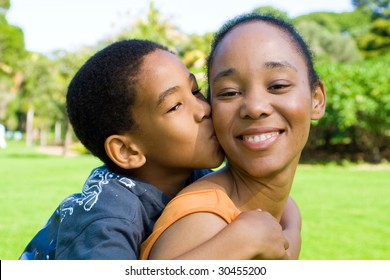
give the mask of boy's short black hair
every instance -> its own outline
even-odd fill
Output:
[[[136,117],[132,113],[132,107],[138,94],[137,89],[137,79],[145,56],[159,49],[168,51],[167,48],[156,43],[146,40],[138,40],[137,39],[120,41],[112,44],[93,55],[78,71],[70,83],[66,97],[67,113],[76,135],[81,142],[90,152],[101,160],[110,168],[115,170],[117,167],[110,159],[107,154],[104,147],[105,140],[110,136],[116,134],[120,134],[133,131],[137,127]]]

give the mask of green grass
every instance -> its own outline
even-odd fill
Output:
[[[33,236],[44,224],[62,199],[68,195],[73,193],[80,192],[83,184],[93,167],[95,167],[100,164],[98,160],[91,156],[66,157],[43,155],[31,149],[26,148],[22,143],[9,143],[8,147],[4,150],[0,150],[0,170],[1,174],[0,189],[0,207],[1,211],[0,220],[0,259],[17,259],[29,241]]]
[[[299,166],[292,190],[292,195],[300,207],[303,222],[302,231],[302,241],[301,259],[344,260],[355,260],[390,259],[390,166],[354,166],[346,167],[324,166]]]
[[[390,165],[384,165],[374,168],[363,168],[359,165],[346,167],[326,165],[324,166],[299,166],[293,188],[292,193],[300,208],[303,218],[301,259],[311,260],[322,259],[328,260],[353,259],[357,260],[390,259]],[[10,143],[8,148],[0,151],[0,205],[1,209],[0,224],[0,259],[17,259],[28,242],[46,221],[61,200],[71,193],[80,192],[82,185],[92,169],[101,163],[92,156],[66,157],[44,155],[26,147],[21,143]]]

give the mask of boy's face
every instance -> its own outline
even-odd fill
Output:
[[[211,117],[210,107],[200,92],[195,78],[176,55],[162,50],[158,50],[145,57],[137,84],[138,95],[134,109],[137,126],[136,136],[146,157],[146,166],[156,169],[163,169],[172,171],[180,169],[213,168],[220,165],[224,156],[214,133]]]
[[[235,28],[223,39],[218,48],[210,73],[211,101],[215,131],[230,163],[240,169],[255,177],[272,176],[277,172],[285,169],[293,163],[298,163],[301,152],[307,140],[312,116],[313,99],[308,80],[307,68],[303,59],[287,36],[278,29],[268,24],[256,22],[245,24]]]

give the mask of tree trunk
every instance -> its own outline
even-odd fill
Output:
[[[60,121],[56,121],[55,126],[55,138],[54,142],[57,146],[58,145],[61,143],[61,127],[62,125]]]
[[[63,155],[66,156],[71,152],[72,138],[72,130],[71,125],[68,120],[66,127],[66,131],[64,144]]]
[[[47,131],[45,127],[44,127],[40,129],[40,134],[39,132],[40,138],[40,146],[47,146]]]
[[[27,113],[26,124],[26,145],[28,146],[32,146],[33,144],[34,137],[33,134],[33,126],[34,114],[34,110],[33,108],[29,108]]]

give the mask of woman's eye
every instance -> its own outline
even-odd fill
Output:
[[[268,87],[268,90],[272,91],[276,91],[285,89],[289,87],[291,85],[287,84],[273,84],[275,85],[270,85],[272,86]]]
[[[226,91],[228,92],[223,92],[218,94],[217,96],[220,97],[230,97],[235,96],[240,94],[240,92],[236,91]]]
[[[177,103],[177,104],[168,110],[167,113],[168,113],[178,110],[178,109],[182,104],[181,103]]]

